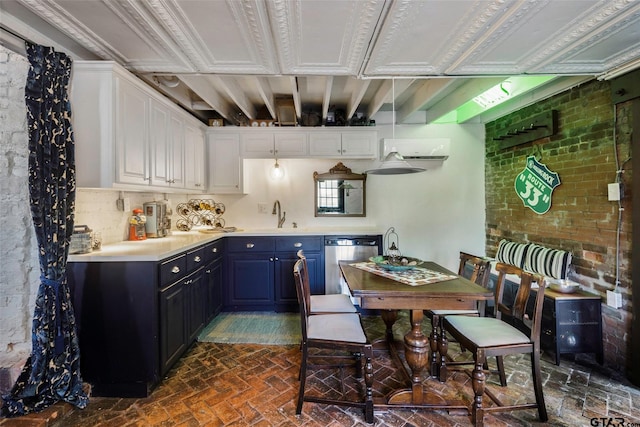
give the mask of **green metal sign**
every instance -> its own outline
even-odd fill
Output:
[[[545,165],[537,161],[534,156],[528,156],[525,169],[516,177],[514,186],[517,194],[522,200],[524,204],[538,214],[544,214],[550,209],[552,192],[561,183],[558,174],[549,170]]]

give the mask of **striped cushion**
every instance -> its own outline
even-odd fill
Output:
[[[523,268],[525,264],[525,258],[529,244],[523,244],[512,242],[504,239],[500,241],[496,256],[496,260],[500,262],[516,266],[520,268]]]
[[[558,279],[566,279],[572,256],[570,252],[561,250],[549,249],[535,244],[531,244],[527,251],[526,256],[524,269],[529,271]]]

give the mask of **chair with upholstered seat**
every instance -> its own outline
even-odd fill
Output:
[[[357,312],[357,309],[352,302],[349,296],[344,294],[311,295],[310,286],[305,288],[305,297],[307,300],[309,312],[311,314],[347,313],[353,313]],[[306,258],[304,255],[303,250],[299,250],[297,253],[298,258],[303,261],[302,272],[305,278],[305,283],[309,283],[308,267]]]
[[[458,362],[446,361],[439,357],[438,349],[438,341],[443,331],[443,322],[446,315],[463,315],[480,316],[485,314],[477,309],[470,310],[426,310],[425,313],[431,319],[432,331],[430,335],[431,357],[431,362],[430,371],[431,375],[439,377],[441,381],[445,381],[447,374],[447,364],[452,365],[458,365],[465,362]],[[489,283],[490,269],[490,260],[463,252],[460,252],[460,257],[458,274],[487,289]],[[506,386],[506,379],[503,366],[500,360],[497,363],[500,376],[501,384]],[[470,266],[471,273],[468,272]]]
[[[474,397],[472,408],[472,422],[477,426],[482,426],[484,414],[488,412],[509,411],[516,409],[530,409],[537,408],[540,421],[547,421],[547,414],[543,393],[540,366],[540,340],[541,322],[545,285],[543,276],[526,272],[519,268],[508,264],[497,263],[498,278],[495,297],[495,317],[474,317],[459,315],[446,316],[444,320],[445,331],[453,337],[463,346],[473,354],[474,368],[471,374]],[[501,357],[509,355],[530,353],[532,380],[536,402],[505,405],[485,386],[485,363],[488,357],[496,356]],[[506,274],[516,274],[520,279],[514,303],[510,307],[503,303],[504,283]],[[532,286],[536,282],[538,286],[531,311],[530,297]],[[496,406],[485,407],[482,398],[486,394]]]
[[[372,365],[373,351],[372,345],[366,336],[359,313],[309,314],[308,300],[305,296],[305,281],[303,269],[304,260],[300,259],[295,264],[293,270],[300,309],[302,340],[302,351],[300,371],[300,383],[296,414],[301,415],[303,402],[309,402],[341,406],[363,408],[365,422],[374,423],[372,386],[373,382],[373,369]],[[323,396],[305,394],[307,379],[307,369],[338,368],[341,374],[341,396],[332,396],[336,391],[331,389]],[[355,368],[355,377],[359,379],[364,377],[364,389],[362,398],[358,399],[345,395],[344,386],[344,368]]]

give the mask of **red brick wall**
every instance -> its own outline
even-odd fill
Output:
[[[624,163],[630,156],[630,104],[612,105],[609,82],[592,81],[508,115],[486,125],[486,210],[487,254],[494,255],[499,241],[504,238],[519,242],[534,242],[548,247],[571,251],[573,256],[570,278],[602,296],[606,303],[606,290],[614,288],[616,280],[616,243],[619,211],[617,202],[608,201],[607,185],[616,181],[616,164],[614,150],[614,134],[618,142],[617,150],[624,186],[620,243],[618,290],[623,294],[623,307],[617,310],[602,304],[605,364],[622,371],[631,364],[627,342],[632,312],[630,295],[631,289],[631,162]],[[533,154],[552,171],[559,174],[561,185],[554,190],[550,210],[540,216],[524,205],[514,190],[514,179],[525,168],[525,158]],[[551,110],[558,111],[557,133],[552,136],[505,149],[494,139],[504,127]],[[614,122],[614,107],[618,118]]]

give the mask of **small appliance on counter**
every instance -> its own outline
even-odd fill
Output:
[[[86,225],[77,225],[79,226],[74,226],[74,230],[70,240],[69,254],[81,254],[88,253],[92,251],[92,243],[91,236],[92,230]]]
[[[170,234],[171,222],[170,216],[171,214],[171,210],[166,201],[155,201],[153,202],[148,202],[143,204],[143,209],[147,220],[145,225],[147,237],[156,238],[165,237]]]
[[[145,226],[147,219],[143,214],[143,210],[138,208],[133,210],[133,214],[130,218],[129,223],[129,240],[135,241],[144,240],[146,239],[146,235]]]

